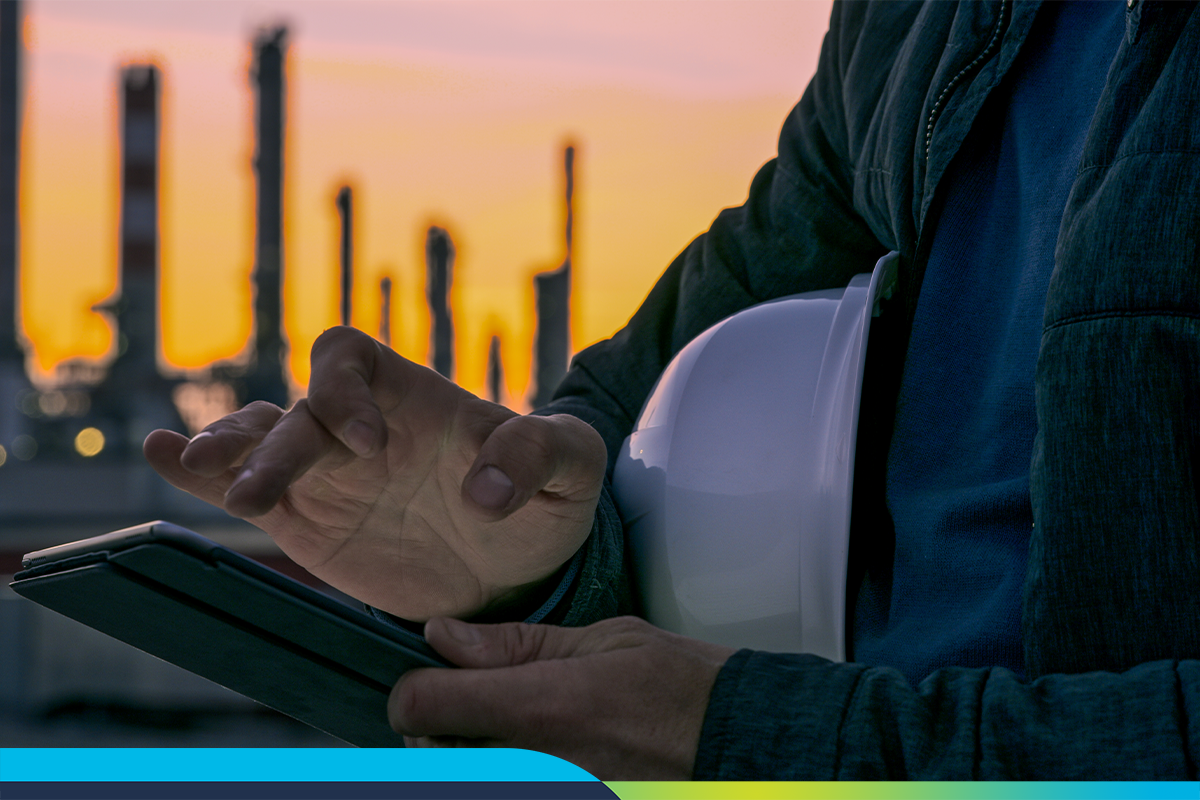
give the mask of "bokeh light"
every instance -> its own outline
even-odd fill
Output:
[[[78,453],[85,457],[93,457],[100,453],[103,449],[105,445],[105,438],[102,432],[98,429],[94,427],[88,427],[81,430],[76,436],[74,442],[75,448]]]

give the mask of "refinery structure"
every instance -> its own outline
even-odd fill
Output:
[[[165,483],[141,456],[141,441],[155,427],[193,433],[198,425],[181,399],[199,394],[232,400],[232,406],[260,399],[286,406],[290,390],[281,292],[287,263],[283,243],[288,30],[280,25],[260,30],[251,43],[249,78],[254,108],[253,176],[254,182],[253,325],[245,357],[212,365],[204,378],[163,375],[160,369],[160,144],[163,71],[153,63],[127,64],[119,70],[119,290],[93,309],[107,315],[117,335],[115,354],[107,363],[78,359],[59,366],[52,387],[31,383],[17,315],[21,234],[18,213],[21,113],[21,3],[0,0],[0,578],[0,746],[93,745],[97,740],[51,734],[47,721],[71,708],[119,716],[133,711],[138,719],[187,719],[225,709],[245,718],[222,739],[175,739],[179,744],[337,744],[326,737],[254,716],[262,711],[247,700],[16,597],[6,585],[26,552],[158,518],[182,524],[312,585],[320,584],[286,559],[264,534]],[[561,267],[533,276],[537,316],[529,404],[545,404],[568,367],[575,147],[565,149],[565,254]],[[456,251],[451,235],[441,227],[429,227],[425,243],[426,298],[429,308],[429,366],[454,379],[454,322],[450,302]],[[354,265],[354,192],[344,185],[330,198],[341,220],[339,264],[342,324],[350,324]],[[504,401],[500,339],[493,335],[488,346],[486,393],[493,401]],[[378,292],[383,311],[378,339],[391,345],[392,280],[383,277]],[[158,744],[132,736],[102,743]]]
[[[231,397],[237,405],[261,399],[286,407],[289,398],[288,345],[283,329],[282,289],[286,265],[283,241],[288,30],[281,26],[260,30],[253,40],[249,78],[254,104],[253,170],[255,201],[253,272],[253,323],[248,352],[236,362],[215,363],[201,380],[165,376],[160,372],[159,263],[159,190],[162,71],[151,63],[126,65],[119,72],[120,143],[119,290],[93,309],[107,315],[117,335],[116,354],[108,364],[78,359],[60,366],[54,387],[37,387],[30,383],[16,315],[20,238],[17,214],[21,91],[20,3],[0,1],[0,527],[77,517],[115,524],[157,517],[209,519],[213,513],[159,481],[141,460],[141,441],[155,427],[194,432],[195,425],[179,398],[188,392]],[[575,147],[564,148],[566,226],[564,260],[558,268],[534,276],[536,323],[529,405],[544,405],[565,373],[570,353],[569,335]],[[450,302],[456,248],[447,230],[431,226],[426,233],[426,297],[429,309],[429,365],[444,376],[454,379],[454,324]],[[350,324],[353,280],[353,188],[342,185],[333,199],[341,222],[340,260],[341,324]],[[503,401],[499,338],[492,337],[488,352],[487,393],[492,400]],[[391,280],[382,280],[378,296],[386,310],[378,337],[390,345]]]

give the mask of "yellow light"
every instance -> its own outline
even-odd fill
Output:
[[[7,452],[3,446],[0,446],[0,466],[3,466],[7,459]]]
[[[102,432],[96,428],[92,427],[88,427],[80,431],[75,438],[74,442],[76,451],[85,457],[93,457],[102,451],[105,445],[105,438]]]

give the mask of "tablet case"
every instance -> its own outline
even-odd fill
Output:
[[[388,726],[385,701],[400,675],[414,667],[450,666],[417,635],[396,629],[186,529],[160,521],[29,554],[10,585],[18,594],[358,746],[403,746],[403,739]]]

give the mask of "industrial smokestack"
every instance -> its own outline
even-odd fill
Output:
[[[255,120],[256,146],[253,163],[256,181],[256,245],[253,281],[255,290],[254,347],[253,362],[245,380],[246,401],[262,399],[284,407],[288,397],[285,369],[287,350],[282,331],[281,296],[284,266],[282,237],[283,217],[283,171],[285,112],[285,62],[288,30],[283,26],[261,31],[254,41],[250,80],[255,92]]]
[[[352,325],[353,256],[353,246],[352,189],[348,186],[341,186],[336,197],[336,204],[340,219],[340,274],[341,296],[341,324],[345,326]]]
[[[391,278],[385,276],[380,280],[381,307],[379,334],[379,339],[385,345],[391,348],[391,340],[392,290],[393,284]]]
[[[159,225],[158,192],[160,70],[150,63],[126,66],[120,73],[120,213],[118,239],[120,282],[119,296],[95,307],[113,317],[118,334],[117,354],[109,370],[104,386],[117,397],[136,388],[158,386],[159,313],[158,307]]]
[[[21,4],[15,0],[0,1],[0,364],[16,365],[18,371],[24,370],[24,355],[17,339],[17,272],[19,261],[18,202],[21,98],[20,94],[21,80]]]
[[[118,355],[109,373],[117,389],[131,385],[152,385],[156,383],[159,327],[158,297],[159,229],[158,189],[160,72],[154,65],[131,65],[121,71],[121,190],[119,247],[121,283],[120,298],[115,305],[118,333]]]
[[[499,335],[493,335],[490,340],[488,354],[486,378],[489,399],[494,403],[503,404],[503,368],[501,356],[501,341]]]
[[[433,368],[441,375],[453,380],[453,327],[450,305],[450,293],[453,277],[455,250],[449,235],[444,229],[434,226],[429,228],[426,241],[427,293],[431,319],[431,359]]]
[[[120,454],[138,453],[145,435],[155,428],[183,429],[183,424],[171,400],[171,384],[158,372],[159,330],[159,211],[158,194],[161,72],[151,63],[126,66],[120,73],[121,128],[120,133],[121,184],[119,234],[120,284],[119,297],[96,308],[113,315],[118,333],[117,355],[93,399],[93,408],[103,417],[122,427],[124,432],[111,451]]]
[[[17,398],[29,389],[23,350],[19,342],[17,306],[17,279],[19,260],[18,200],[21,102],[21,4],[15,0],[0,3],[0,461],[5,458],[5,448],[11,448],[13,440],[29,431],[29,419],[18,410]]]
[[[558,269],[534,275],[536,313],[536,326],[534,346],[534,390],[529,402],[534,409],[547,405],[566,372],[570,354],[569,318],[573,248],[574,146],[567,146],[564,153],[565,191],[565,255],[563,263]]]

